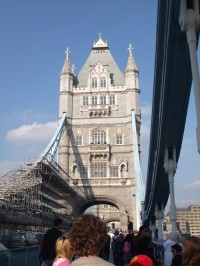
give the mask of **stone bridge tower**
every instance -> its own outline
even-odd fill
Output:
[[[109,204],[118,208],[120,212],[121,229],[126,230],[128,223],[132,223],[135,230],[139,225],[136,202],[137,185],[134,158],[136,151],[138,156],[140,152],[139,135],[140,137],[140,116],[139,97],[138,70],[132,55],[131,44],[128,49],[129,53],[127,65],[124,73],[121,72],[110,52],[107,42],[103,41],[100,33],[98,42],[94,42],[91,52],[77,77],[74,73],[74,68],[69,59],[69,48],[66,52],[66,59],[61,74],[60,81],[59,118],[65,111],[67,115],[67,124],[61,139],[59,153],[59,164],[73,179],[73,186],[80,186],[84,191],[85,201],[76,201],[76,209],[77,215],[84,211],[89,207],[95,204]],[[138,149],[134,150],[132,126],[132,114],[133,110],[135,115],[136,131],[136,140]]]

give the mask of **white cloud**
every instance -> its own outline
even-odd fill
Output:
[[[141,109],[142,117],[148,117],[146,116],[151,117],[152,108],[151,105],[144,105],[146,106],[142,106]]]
[[[199,190],[200,188],[200,180],[196,180],[192,182],[185,185],[184,184],[184,189],[190,190],[197,189]]]
[[[6,138],[7,142],[9,142],[9,146],[10,150],[9,153],[10,155],[8,160],[4,160],[0,161],[0,176],[15,168],[19,168],[24,162],[31,161],[35,161],[38,156],[42,153],[50,141],[54,134],[58,126],[58,121],[53,121],[45,123],[37,123],[37,122],[30,124],[26,124],[12,130],[7,133]]]
[[[15,145],[20,146],[20,145],[28,143],[28,145],[35,144],[35,143],[40,144],[44,142],[46,143],[49,139],[50,140],[57,127],[58,123],[56,122],[51,122],[43,123],[45,124],[35,122],[35,123],[28,125],[23,125],[18,128],[12,130],[8,132],[5,139]]]

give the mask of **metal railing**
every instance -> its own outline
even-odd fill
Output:
[[[40,266],[39,256],[40,252],[40,248],[39,245],[35,245],[37,246],[32,246],[28,247],[11,249],[4,250],[0,250],[0,266]]]

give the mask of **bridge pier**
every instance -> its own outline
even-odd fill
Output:
[[[175,232],[176,230],[176,207],[175,202],[174,183],[174,175],[176,171],[176,149],[174,148],[169,148],[169,147],[165,149],[165,154],[164,165],[165,171],[168,175],[169,188],[170,196],[170,221],[172,225],[172,231]]]

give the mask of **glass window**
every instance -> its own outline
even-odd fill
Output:
[[[101,144],[99,145],[103,144],[106,144],[106,133],[102,130],[96,130],[92,132],[92,143],[95,144]]]
[[[82,145],[82,136],[78,135],[79,136],[75,136],[75,145],[78,146]]]
[[[123,144],[123,138],[121,134],[117,134],[116,137],[116,144],[118,145]]]
[[[106,103],[106,96],[101,96],[100,100],[101,98],[101,105],[105,105]]]
[[[106,86],[106,78],[104,77],[102,77],[100,81],[100,84],[101,88],[105,88]]]
[[[110,103],[110,105],[115,105],[115,95],[110,95],[109,101]]]
[[[118,166],[111,166],[110,169],[110,177],[118,177]]]
[[[98,178],[107,177],[107,173],[106,169],[107,169],[106,163],[100,162],[96,163],[92,163],[91,168],[91,177],[94,178]]]
[[[88,96],[83,96],[83,106],[88,106],[89,103]]]
[[[92,88],[97,88],[97,78],[92,78]]]
[[[97,104],[97,96],[92,96],[92,99],[91,104],[94,106],[98,105]]]

